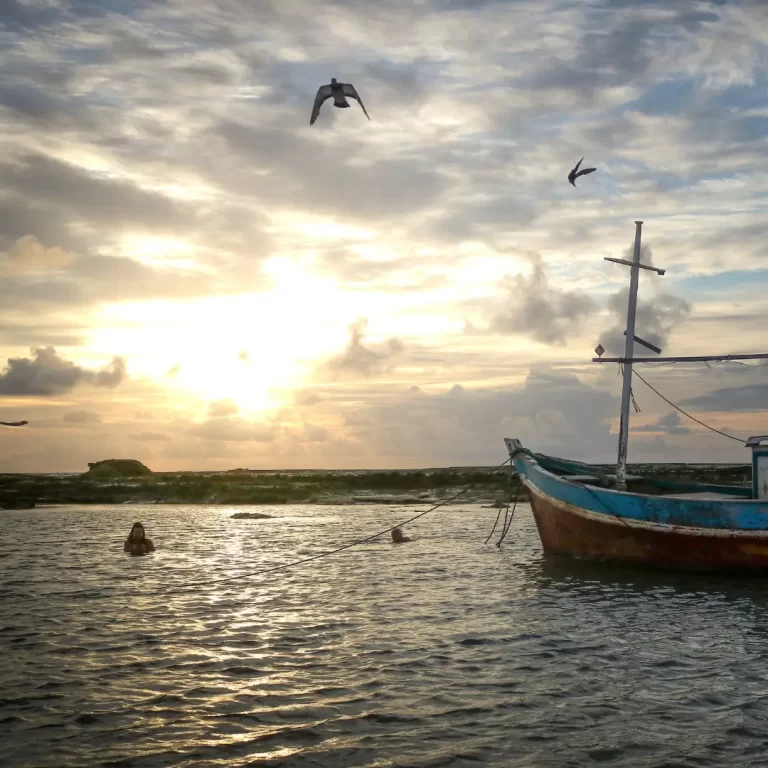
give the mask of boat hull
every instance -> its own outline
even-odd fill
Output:
[[[516,440],[506,439],[506,443],[516,471],[528,494],[541,542],[545,552],[595,559],[648,564],[663,567],[736,570],[741,571],[768,571],[768,500],[743,497],[743,489],[705,487],[706,493],[653,494],[623,491],[604,486],[599,477],[588,474],[557,474],[568,461],[531,453]]]
[[[544,552],[613,561],[642,563],[662,567],[738,570],[768,570],[768,531],[752,531],[674,526],[642,521],[632,520],[585,510],[543,493],[529,481],[524,481]]]

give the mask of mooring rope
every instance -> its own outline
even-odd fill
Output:
[[[328,551],[312,556],[277,566],[236,576],[200,582],[196,585],[205,585],[213,583],[221,583],[258,575],[263,575],[287,569],[323,558],[371,541],[391,531],[395,528],[403,526],[428,514],[461,496],[479,484],[478,480],[455,494],[430,508],[410,518],[369,536],[362,538]],[[494,474],[510,462],[512,458],[508,458],[504,462],[488,472],[488,475]],[[184,586],[197,586],[193,583]]]
[[[484,542],[484,545],[487,544],[490,539],[495,531],[500,517],[503,506],[499,506],[497,516],[493,526],[490,533]],[[509,503],[507,503],[506,507],[507,511],[509,507]],[[505,513],[505,522],[506,520],[506,511]]]
[[[511,526],[514,516],[519,497],[520,488],[518,487],[511,514],[507,524],[505,512],[505,525],[502,530],[502,533],[496,545],[499,549],[503,542],[506,537],[509,530]],[[507,512],[509,509],[509,504],[507,504]]]
[[[256,576],[261,576],[289,569],[333,555],[346,550],[369,542],[387,533],[391,532],[394,528],[403,526],[424,516],[460,497],[479,484],[477,480],[456,493],[422,512],[387,528],[365,537],[327,551],[272,567],[249,572],[230,577],[193,582],[188,582],[155,590],[145,590],[141,594],[162,594],[166,592],[176,594],[184,594],[186,589],[239,580]],[[511,461],[511,457],[493,469],[487,472],[488,476],[496,473]],[[46,596],[72,596],[74,592],[64,591],[53,593],[46,593]],[[88,590],[94,587],[83,587]]]

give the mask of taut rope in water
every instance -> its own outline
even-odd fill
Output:
[[[188,583],[183,586],[199,586],[232,581],[258,575],[264,575],[294,567],[323,558],[371,541],[387,533],[391,532],[394,528],[403,526],[424,516],[463,495],[476,486],[478,481],[467,486],[457,493],[426,510],[410,518],[369,536],[354,541],[347,544],[319,554],[273,567],[236,576],[199,582]],[[492,474],[498,471],[512,460],[508,459],[487,473]]]
[[[509,502],[507,505],[507,512],[505,512],[505,519],[500,538],[496,545],[499,549],[506,537],[512,523],[520,494],[520,486],[519,486],[516,493],[511,514],[507,523],[507,513],[509,510]]]

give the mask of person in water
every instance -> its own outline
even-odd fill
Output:
[[[391,530],[391,535],[393,543],[398,543],[411,542],[412,540],[410,537],[404,536],[402,529],[400,527],[396,527]]]
[[[139,522],[135,522],[124,545],[124,551],[134,555],[142,555],[155,551],[155,547],[152,541],[146,537],[143,525]]]

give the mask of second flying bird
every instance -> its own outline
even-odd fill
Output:
[[[330,84],[321,86],[317,92],[309,125],[313,125],[317,118],[322,105],[328,98],[333,97],[334,101],[334,106],[340,108],[348,108],[350,106],[346,99],[348,97],[355,99],[359,102],[364,113],[370,121],[370,118],[360,97],[353,85],[348,83],[338,83],[336,79],[332,78]]]

